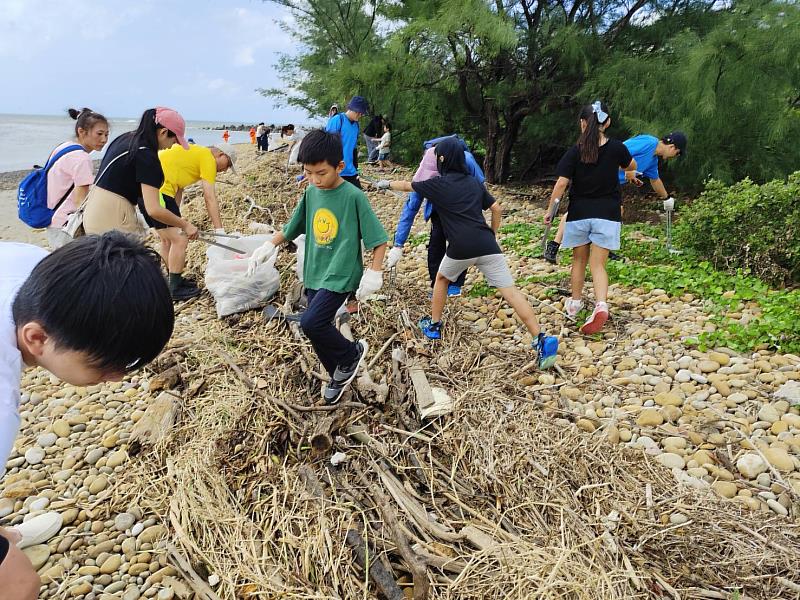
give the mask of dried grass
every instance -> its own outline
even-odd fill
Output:
[[[182,309],[174,345],[187,388],[203,379],[205,387],[196,397],[185,398],[175,431],[163,444],[140,453],[114,499],[122,507],[132,500],[160,516],[199,573],[215,572],[223,579],[216,592],[220,598],[373,598],[377,590],[364,570],[356,566],[345,536],[354,529],[367,541],[370,558],[387,566],[403,587],[411,587],[411,572],[396,542],[406,540],[425,564],[432,599],[494,598],[727,598],[737,588],[748,598],[796,597],[789,585],[798,578],[800,532],[796,522],[748,511],[738,504],[678,486],[671,473],[645,455],[564,425],[555,388],[522,388],[512,376],[531,358],[520,349],[491,350],[465,328],[432,352],[403,327],[399,314],[422,315],[427,299],[424,280],[402,271],[388,301],[364,307],[352,327],[377,350],[395,333],[394,347],[401,347],[457,400],[454,414],[421,426],[403,369],[399,381],[393,374],[389,351],[372,367],[373,380],[387,379],[393,388],[386,406],[373,406],[356,392],[354,399],[368,408],[342,409],[352,429],[340,428],[335,449],[347,452],[350,461],[336,468],[309,448],[308,435],[324,413],[294,410],[318,402],[320,380],[303,372],[308,350],[281,324],[265,325],[257,313],[217,322],[208,297]],[[242,170],[251,185],[218,185],[226,222],[232,217],[245,229],[246,193],[268,211],[254,210],[247,218],[281,224],[299,195],[279,163],[285,156],[268,155],[257,160],[245,153]],[[394,199],[370,194],[388,224],[399,207]],[[189,263],[201,270],[204,247],[193,243]],[[285,291],[292,277],[290,258],[280,258]],[[185,212],[199,220],[202,199],[194,197]],[[232,365],[257,382],[251,390]],[[684,524],[669,523],[675,512],[689,517]],[[386,519],[386,499],[399,524]],[[451,305],[451,320],[457,320],[460,308]]]

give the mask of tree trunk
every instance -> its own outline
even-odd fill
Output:
[[[485,112],[487,125],[486,148],[486,154],[484,162],[484,169],[487,182],[492,183],[502,183],[508,180],[510,173],[511,157],[513,148],[517,138],[525,115],[513,116],[503,128],[500,122],[501,116],[492,105],[488,103]]]

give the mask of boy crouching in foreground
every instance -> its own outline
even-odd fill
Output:
[[[380,290],[383,284],[382,267],[388,236],[372,209],[365,194],[354,185],[344,180],[339,174],[344,167],[342,145],[338,135],[315,129],[305,137],[297,157],[310,184],[305,190],[293,214],[281,233],[277,233],[251,255],[249,269],[251,276],[258,265],[270,259],[281,245],[306,233],[303,278],[309,305],[299,324],[331,378],[324,392],[325,403],[332,404],[338,402],[346,388],[355,377],[368,349],[365,340],[353,342],[346,339],[334,326],[334,317],[353,291],[359,301]],[[372,267],[363,271],[361,251],[362,240],[367,249],[373,249]]]
[[[27,244],[0,242],[0,416],[0,478],[3,474],[19,428],[20,375],[24,366],[41,366],[69,384],[81,386],[122,379],[125,375],[153,360],[160,352],[173,333],[174,313],[170,292],[161,270],[158,254],[116,230],[103,235],[82,237],[49,254],[41,248]],[[40,579],[29,560],[18,548],[45,542],[61,528],[61,517],[56,513],[44,513],[14,528],[0,529],[0,596],[5,600],[33,600],[39,596]]]
[[[440,176],[418,182],[380,180],[376,187],[408,192],[413,191],[426,198],[433,204],[440,217],[448,242],[446,253],[439,267],[433,291],[431,316],[420,320],[419,325],[425,336],[431,339],[441,338],[442,315],[449,285],[462,272],[474,264],[482,272],[489,285],[496,287],[522,320],[533,337],[532,348],[536,351],[539,369],[547,369],[555,363],[558,346],[558,338],[542,333],[532,307],[515,285],[505,257],[502,253],[495,237],[500,224],[501,208],[485,187],[467,173],[463,149],[454,139],[445,139],[436,146],[435,152]],[[492,228],[487,225],[482,212],[488,209],[492,212]]]

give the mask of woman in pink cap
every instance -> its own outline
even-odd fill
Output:
[[[142,230],[136,215],[136,207],[140,197],[149,216],[167,226],[180,228],[191,239],[196,239],[198,231],[195,226],[168,209],[160,198],[159,189],[163,183],[164,177],[158,154],[159,150],[168,148],[177,142],[185,149],[190,149],[185,137],[185,122],[179,113],[169,108],[159,107],[144,111],[137,130],[122,134],[110,144],[101,164],[94,185],[87,198],[83,219],[83,226],[86,234],[100,234],[113,229],[139,234]]]

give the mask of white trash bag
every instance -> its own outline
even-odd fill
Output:
[[[216,311],[219,318],[263,306],[280,288],[280,276],[275,266],[277,253],[268,261],[258,266],[253,276],[247,277],[248,261],[251,254],[265,242],[271,239],[272,235],[252,235],[234,239],[225,238],[225,244],[242,249],[247,254],[240,254],[214,246],[209,246],[206,252],[208,259],[205,275],[205,285],[216,301]]]

